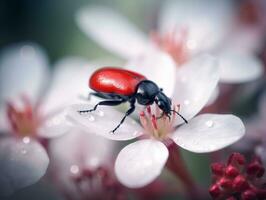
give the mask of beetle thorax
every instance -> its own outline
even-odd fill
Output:
[[[148,80],[144,80],[139,83],[136,90],[136,98],[139,104],[144,105],[149,105],[153,104],[156,96],[160,91],[160,90],[157,85],[153,82]]]

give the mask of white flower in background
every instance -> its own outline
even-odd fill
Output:
[[[227,83],[239,83],[253,80],[262,75],[263,70],[262,65],[255,55],[251,47],[253,43],[259,43],[249,38],[254,36],[247,31],[239,31],[242,37],[236,37],[230,34],[236,18],[236,12],[231,1],[194,0],[180,1],[169,0],[165,2],[159,15],[157,32],[151,31],[151,38],[144,34],[126,19],[108,8],[91,6],[80,10],[77,15],[77,21],[79,26],[86,34],[104,47],[124,58],[132,64],[137,59],[139,63],[147,63],[146,59],[150,60],[154,58],[154,53],[159,49],[165,52],[173,58],[177,67],[198,54],[204,52],[212,53],[219,56],[220,64],[220,81]],[[152,65],[145,69],[146,66],[139,65],[142,70],[155,74],[156,68],[154,69]],[[162,66],[157,73],[158,75],[165,70]],[[251,45],[242,46],[248,41],[251,41]],[[153,74],[143,74],[149,77]],[[259,41],[260,37],[254,37]],[[152,77],[154,81],[158,77]]]
[[[170,121],[166,117],[157,120],[159,109],[148,110],[140,113],[140,124],[128,116],[125,121],[113,135],[110,131],[120,122],[125,113],[119,112],[112,107],[106,106],[99,107],[95,112],[84,114],[79,113],[80,110],[85,110],[90,109],[95,105],[78,104],[71,106],[67,112],[67,117],[71,122],[81,126],[82,130],[94,134],[99,135],[112,140],[129,140],[141,136],[147,138],[128,145],[120,151],[115,164],[115,172],[119,180],[125,185],[129,187],[135,188],[144,186],[152,182],[155,178],[159,176],[168,158],[168,149],[162,142],[170,138],[179,146],[190,151],[200,153],[216,151],[229,145],[240,139],[244,134],[245,129],[243,124],[240,119],[232,115],[203,114],[194,117],[203,107],[207,102],[216,86],[219,78],[219,70],[217,61],[213,58],[209,56],[200,56],[188,62],[176,73],[178,81],[176,94],[173,99],[176,104],[180,104],[180,113],[188,120],[188,124],[184,124],[184,121],[174,114],[172,116]],[[169,81],[165,78],[164,81]]]
[[[69,66],[63,66],[63,61],[56,67],[53,79],[49,79],[49,75],[48,60],[42,48],[35,44],[29,43],[25,43],[10,46],[2,50],[0,57],[0,130],[1,134],[0,141],[0,158],[1,162],[0,169],[0,191],[1,195],[8,195],[19,189],[35,183],[45,174],[49,161],[45,148],[41,144],[44,138],[48,138],[60,135],[67,132],[72,125],[65,120],[63,109],[70,101],[72,104],[77,95],[83,91],[82,88],[86,88],[87,78],[93,70],[88,67],[84,67],[85,61],[81,61],[77,59],[68,59]],[[45,90],[51,81],[53,83],[49,89]]]
[[[254,153],[254,151],[259,155],[264,163],[266,163],[266,158],[265,154],[266,150],[266,129],[265,125],[266,121],[266,93],[264,92],[260,98],[258,106],[258,113],[257,113],[253,116],[249,118],[245,121],[246,127],[246,135],[238,142],[232,146],[232,148],[242,152],[249,152]]]
[[[63,136],[52,140],[49,146],[51,173],[52,180],[62,193],[64,195],[69,199],[78,199],[82,200],[94,198],[100,196],[102,197],[109,194],[112,185],[108,181],[109,187],[109,192],[105,187],[106,181],[113,180],[112,174],[111,173],[113,156],[115,149],[114,142],[106,139],[102,137],[91,134],[86,134],[83,130],[78,127],[73,127],[71,131]]]

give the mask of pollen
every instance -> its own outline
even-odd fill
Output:
[[[23,97],[22,99],[21,97],[22,103],[22,107],[15,106],[13,103],[9,102],[7,104],[7,116],[11,127],[14,133],[23,138],[28,136],[32,136],[36,134],[37,129],[39,122],[39,118],[36,114],[31,103],[30,102],[27,98]]]
[[[166,139],[167,137],[173,130],[174,129],[173,124],[176,118],[176,114],[174,112],[170,115],[168,116],[164,114],[163,116],[161,112],[161,111],[157,105],[155,105],[151,108],[149,105],[144,111],[141,112],[139,116],[140,118],[140,122],[144,129],[146,133],[152,137],[157,139],[162,140]],[[178,112],[179,111],[178,106],[177,106],[173,109]]]
[[[188,50],[192,45],[191,41],[188,41],[188,32],[185,28],[177,32],[175,30],[164,34],[160,34],[157,32],[152,32],[151,35],[151,40],[162,50],[167,53],[171,56],[178,66],[184,63],[188,60]]]

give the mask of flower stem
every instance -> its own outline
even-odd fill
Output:
[[[171,142],[171,143],[167,145],[169,152],[169,156],[166,166],[176,177],[180,179],[185,189],[185,193],[188,199],[200,199],[199,196],[199,190],[190,173],[187,168],[185,163],[180,152],[180,150],[178,146],[173,142]]]

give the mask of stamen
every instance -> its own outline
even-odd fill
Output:
[[[13,131],[23,137],[31,134],[35,134],[36,133],[39,122],[39,118],[37,117],[33,111],[33,109],[29,101],[26,97],[22,97],[21,99],[23,104],[23,108],[18,108],[10,102],[7,102],[7,116],[9,120],[11,128],[13,129]]]
[[[148,105],[146,109],[149,115],[150,113],[151,115],[151,107],[149,106]]]
[[[167,34],[161,35],[156,32],[152,32],[151,34],[151,38],[158,47],[172,56],[172,57],[178,65],[183,64],[188,58],[188,46],[187,48],[188,33],[187,29],[183,28],[178,31],[174,30],[166,33]]]
[[[157,122],[156,117],[155,115],[152,115],[152,122],[154,129],[158,130]]]

